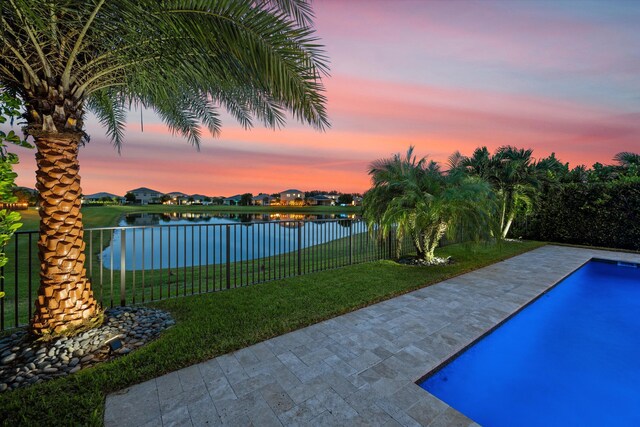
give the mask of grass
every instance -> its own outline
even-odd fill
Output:
[[[301,207],[285,206],[212,206],[193,205],[189,206],[163,205],[126,205],[122,206],[86,206],[82,209],[84,228],[116,226],[122,216],[131,213],[154,213],[177,212],[230,213],[266,213],[271,212],[295,214],[358,214],[362,211],[360,206],[305,206]],[[38,230],[39,213],[34,207],[21,212],[23,225],[20,231],[27,231]]]
[[[390,261],[381,261],[350,266],[339,269],[274,281],[264,284],[229,291],[163,301],[152,305],[171,312],[177,321],[177,325],[167,331],[156,341],[124,357],[80,372],[71,376],[7,393],[0,394],[0,419],[4,425],[44,425],[51,424],[102,425],[105,395],[109,393],[163,374],[267,339],[446,279],[496,262],[542,246],[539,242],[513,242],[500,245],[451,245],[438,250],[438,256],[451,256],[457,261],[452,265],[432,267],[409,267]]]
[[[5,329],[16,326],[15,307],[18,306],[17,324],[22,325],[28,322],[30,315],[27,295],[31,295],[33,300],[37,294],[39,267],[37,248],[37,235],[19,235],[17,251],[14,238],[5,250],[9,257],[17,259],[17,272],[12,258],[4,271],[6,296],[3,322]],[[146,206],[92,206],[83,208],[83,221],[86,229],[101,227],[117,226],[123,216],[132,213],[200,212],[211,213],[267,213],[324,214],[359,213],[361,207],[319,206],[304,207],[218,206],[188,206],[148,205]],[[113,283],[108,264],[101,270],[98,255],[110,244],[111,233],[107,231],[85,233],[87,261],[86,267],[92,277],[93,288],[96,296],[106,303],[119,300],[119,271],[115,271],[116,283]],[[179,286],[181,294],[186,292],[187,275],[196,288],[209,289],[209,285],[216,286],[214,276],[209,277],[209,269],[206,273],[210,283],[203,283],[205,276],[203,269],[197,268],[196,276],[191,268],[172,269],[172,277],[168,276],[167,265],[164,270],[146,271],[147,284],[154,284],[145,288],[145,300],[157,298],[171,288],[175,294]],[[259,263],[268,263],[269,268],[261,273],[264,277],[279,278],[285,275],[279,271],[283,262],[291,264],[290,260],[268,258],[253,261],[250,266],[241,264],[232,266],[234,274],[233,282],[234,286],[242,286],[255,278],[255,273],[247,270],[256,268]],[[137,290],[135,301],[140,301],[142,296],[141,275],[139,271],[137,279],[129,273],[126,279],[127,301],[133,301],[133,289]],[[23,225],[20,231],[37,230],[39,219],[38,211],[33,208],[21,212]],[[325,244],[315,250],[327,256],[331,251],[324,251]],[[221,267],[212,265],[210,271],[220,271]],[[305,250],[304,257],[310,251]],[[17,282],[17,297],[15,286]]]

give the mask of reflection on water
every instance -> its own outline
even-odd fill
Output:
[[[284,213],[229,214],[195,213],[183,213],[152,214],[146,213],[128,215],[120,222],[119,226],[139,226],[125,230],[113,230],[112,244],[102,252],[101,257],[105,268],[121,269],[121,249],[124,245],[125,270],[169,268],[225,263],[228,257],[230,262],[243,261],[283,254],[338,239],[354,234],[366,232],[366,225],[353,215],[328,215]]]
[[[186,221],[186,223],[204,224],[207,223],[221,223],[217,220],[226,220],[230,223],[246,223],[276,221],[308,221],[334,219],[359,219],[361,215],[351,214],[309,214],[287,213],[209,213],[187,212],[174,212],[170,213],[141,213],[129,214],[120,222],[119,226],[144,226],[168,224],[173,224],[180,221]]]

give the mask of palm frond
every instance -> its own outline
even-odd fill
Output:
[[[53,92],[69,110],[81,116],[85,107],[102,110],[102,123],[115,123],[103,94],[139,103],[156,111],[171,129],[198,146],[201,125],[217,136],[221,126],[218,109],[225,108],[247,129],[257,120],[270,128],[284,127],[287,112],[296,120],[322,130],[329,127],[322,76],[328,76],[328,59],[312,27],[314,11],[306,0],[137,0],[76,2],[72,0],[9,0],[8,6],[0,11],[2,39],[0,47],[0,86],[17,90],[24,99],[34,100],[28,108],[50,115],[51,104],[37,102],[40,96],[51,97]],[[112,127],[109,134],[117,145],[122,142],[122,135]],[[50,81],[58,81],[56,88],[48,86]],[[31,126],[39,126],[35,118]]]

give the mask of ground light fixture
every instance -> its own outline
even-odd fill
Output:
[[[117,335],[107,339],[104,343],[104,345],[108,345],[110,349],[110,353],[112,353],[123,347],[122,346],[121,335]]]

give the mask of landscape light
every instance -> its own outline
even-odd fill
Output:
[[[111,354],[122,347],[121,335],[117,335],[105,341],[104,345],[109,345],[110,351]]]

